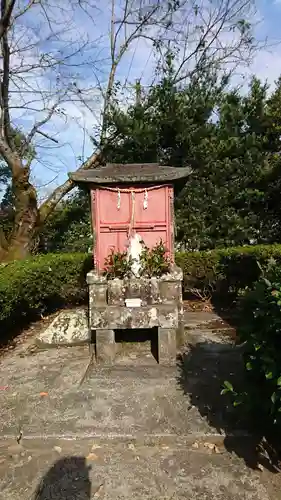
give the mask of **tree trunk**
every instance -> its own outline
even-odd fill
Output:
[[[74,183],[69,179],[61,186],[55,189],[48,199],[38,208],[36,190],[29,181],[30,172],[28,168],[21,167],[16,170],[16,175],[13,175],[12,183],[15,202],[15,217],[12,231],[7,240],[0,227],[0,263],[10,261],[23,259],[29,256],[34,247],[37,236],[46,220],[64,196],[74,187]],[[98,152],[92,154],[89,159],[84,162],[80,169],[87,169],[101,163],[102,155]]]
[[[13,229],[9,237],[6,245],[0,249],[0,261],[9,261],[26,258],[30,253],[34,245],[34,238],[36,234],[39,221],[39,214],[37,202],[36,190],[29,181],[29,173],[28,169],[23,168],[18,173],[16,178],[13,178],[13,190],[15,202],[15,215]]]

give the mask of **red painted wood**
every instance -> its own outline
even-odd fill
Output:
[[[128,232],[130,227],[141,235],[146,245],[150,248],[160,241],[161,239],[166,246],[170,257],[173,258],[172,237],[172,233],[171,229],[173,224],[171,210],[171,198],[173,191],[172,186],[164,186],[147,189],[147,208],[144,210],[145,187],[140,191],[140,187],[130,188],[130,192],[122,192],[123,186],[120,189],[120,200],[118,197],[118,192],[107,189],[102,189],[98,188],[92,191],[92,207],[93,225],[95,233],[95,245],[94,252],[95,266],[98,271],[103,270],[105,258],[109,255],[112,248],[115,251],[123,251],[127,249],[128,239]],[[135,200],[134,219],[131,227],[131,220],[133,209],[132,190],[135,194]],[[121,205],[118,209],[118,203]]]

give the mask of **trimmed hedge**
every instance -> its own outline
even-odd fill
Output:
[[[7,329],[18,329],[26,322],[37,318],[42,314],[70,305],[86,302],[87,288],[85,279],[86,273],[92,268],[92,260],[91,255],[82,253],[72,254],[63,254],[50,254],[37,256],[23,261],[14,262],[0,267],[0,339]],[[176,263],[183,269],[184,277],[184,290],[200,296],[207,296],[230,293],[236,295],[239,291],[251,286],[260,276],[259,262],[263,267],[271,258],[281,264],[281,245],[262,245],[245,247],[213,250],[206,252],[198,252],[176,253]]]
[[[90,255],[76,253],[78,254],[49,254],[35,257],[22,261],[17,261],[0,267],[0,326],[1,338],[7,328],[13,329],[18,328],[25,322],[35,319],[44,313],[49,312],[68,305],[77,304],[86,300],[87,290],[85,278],[86,274],[92,267],[92,260]]]
[[[209,251],[195,252],[181,252],[176,255],[176,263],[183,269],[184,279],[184,290],[199,294],[232,293],[235,295],[242,289],[249,287],[259,278],[261,271],[259,265],[265,266],[270,259],[274,259],[276,262],[281,264],[281,245],[278,244],[274,245],[259,245],[253,246],[235,247],[224,249],[217,249]]]

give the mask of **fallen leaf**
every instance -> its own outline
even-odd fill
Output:
[[[89,460],[97,460],[98,458],[98,456],[94,453],[91,452],[91,454],[90,452],[86,458]]]
[[[91,449],[92,451],[96,449],[100,449],[101,447],[101,446],[97,444],[93,444]]]
[[[217,445],[213,443],[205,442],[204,445],[205,448],[207,448],[213,452],[217,454],[220,454],[221,452]]]
[[[213,443],[205,442],[204,445],[204,447],[209,449],[212,450],[213,450],[215,445]]]
[[[93,497],[93,498],[97,498],[100,497],[100,494],[102,491],[104,484],[102,483],[97,489],[94,494]]]

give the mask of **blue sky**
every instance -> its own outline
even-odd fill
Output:
[[[80,157],[86,158],[92,151],[92,144],[89,137],[98,121],[102,101],[100,91],[96,88],[99,81],[103,87],[107,79],[109,64],[109,24],[110,15],[109,0],[97,0],[95,5],[99,8],[90,11],[91,17],[80,11],[64,11],[62,18],[58,20],[58,15],[54,8],[54,16],[57,22],[57,29],[68,25],[70,30],[63,35],[66,41],[74,40],[74,33],[81,41],[87,37],[87,48],[73,61],[79,63],[82,59],[89,64],[77,68],[73,77],[79,86],[89,89],[86,95],[87,106],[72,102],[67,102],[61,106],[63,111],[41,129],[53,136],[59,141],[58,145],[39,141],[39,157],[33,168],[33,179],[38,188],[40,197],[44,197],[67,178],[67,172],[74,170],[81,164]],[[268,38],[268,47],[258,51],[249,68],[243,67],[235,79],[246,86],[252,74],[259,76],[263,81],[267,80],[272,86],[281,73],[281,0],[258,0],[255,33],[259,40]],[[143,85],[148,85],[153,74],[154,62],[150,43],[143,40],[133,44],[118,68],[117,78],[125,88],[124,95],[128,95],[128,88],[141,76]],[[46,26],[39,12],[34,17],[34,10],[31,15],[22,18],[21,27],[23,31],[28,26],[35,40],[40,39],[39,51],[59,51],[63,47],[53,37],[52,41],[44,42]],[[34,76],[30,72],[29,77],[34,88],[52,93],[56,84],[55,73],[39,73]],[[31,128],[37,118],[37,112],[20,113],[15,109],[15,121],[27,130]],[[63,82],[67,81],[69,68],[61,68],[60,90],[63,90]],[[66,0],[60,0],[60,6],[72,4]],[[29,54],[30,60],[34,57],[38,57],[38,52]],[[75,30],[70,29],[72,22]],[[43,117],[41,112],[38,117]]]
[[[259,39],[263,39],[268,38],[268,47],[264,50],[258,52],[251,67],[251,71],[259,76],[263,80],[267,80],[272,85],[281,73],[281,33],[280,29],[281,15],[281,0],[258,0],[257,4],[258,8],[258,14],[261,20],[257,23],[256,34]]]
[[[281,4],[281,0],[259,0],[258,4],[258,8],[262,17],[263,17],[264,21],[261,25],[260,28],[263,33],[265,35],[271,36],[272,38],[276,37],[277,40],[280,29],[280,24]],[[263,32],[262,29],[263,25],[265,30]],[[279,25],[279,30],[278,28]]]

